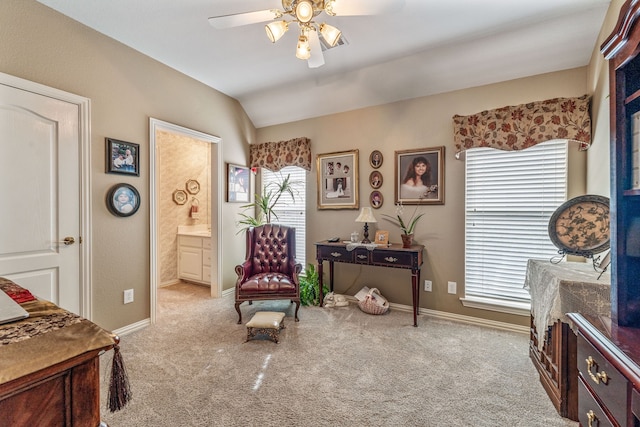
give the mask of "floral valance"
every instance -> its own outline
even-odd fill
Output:
[[[310,140],[304,136],[286,141],[274,142],[270,142],[250,145],[250,167],[263,167],[275,172],[287,166],[297,166],[309,171],[311,170],[311,153]]]
[[[470,148],[489,147],[508,151],[525,149],[545,141],[557,139],[565,139],[580,143],[580,150],[586,150],[591,145],[591,122],[589,104],[591,98],[587,95],[575,98],[558,98],[513,106],[509,106],[482,112],[467,116],[453,116],[456,157],[459,158],[460,153]]]

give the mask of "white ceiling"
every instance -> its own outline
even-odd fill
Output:
[[[313,70],[295,56],[297,33],[295,26],[274,45],[267,39],[263,23],[221,30],[209,26],[207,17],[282,7],[278,0],[37,0],[42,3],[189,76],[238,100],[257,128],[318,116],[587,65],[611,0],[400,0],[403,5],[399,11],[385,16],[359,16],[327,17],[323,20],[341,29],[349,44],[324,52],[325,65]],[[367,0],[371,2],[382,2],[390,0]]]

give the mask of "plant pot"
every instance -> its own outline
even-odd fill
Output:
[[[413,242],[413,239],[414,235],[412,234],[401,234],[401,236],[403,244],[403,248],[410,248]]]

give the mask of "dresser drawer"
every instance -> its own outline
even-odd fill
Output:
[[[372,253],[372,263],[375,264],[393,267],[408,268],[412,268],[412,262],[413,258],[411,253],[407,252],[393,251],[387,251],[383,249],[375,249]]]
[[[579,378],[578,385],[578,417],[581,427],[594,426],[602,427],[607,426],[616,426],[605,414],[604,410],[598,403],[583,382],[583,378]]]
[[[347,250],[346,247],[334,246],[319,246],[318,249],[318,258],[320,258],[331,261],[344,262],[352,262],[353,253]]]
[[[623,426],[627,426],[627,414],[626,414],[628,390],[629,385],[628,381],[619,371],[609,364],[599,351],[594,347],[582,335],[578,335],[577,365],[581,378],[590,388],[617,421]],[[582,407],[582,395],[579,396],[579,406]]]

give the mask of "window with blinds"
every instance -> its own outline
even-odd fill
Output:
[[[554,211],[566,200],[567,186],[567,140],[555,140],[540,144],[522,151],[503,151],[490,148],[471,149],[466,152],[466,192],[465,245],[465,298],[486,300],[501,306],[522,307],[530,302],[530,295],[523,287],[528,259],[533,258],[549,259],[558,254],[548,235],[548,222]]]
[[[261,168],[262,175],[261,176],[263,187],[268,186],[270,182],[281,182],[290,174],[290,182],[295,183],[294,200],[289,194],[284,193],[274,208],[277,218],[272,218],[272,222],[294,227],[296,228],[296,256],[297,262],[303,266],[303,270],[306,269],[306,203],[305,197],[306,193],[306,171],[302,168],[295,166],[288,166],[275,173],[265,168]]]

